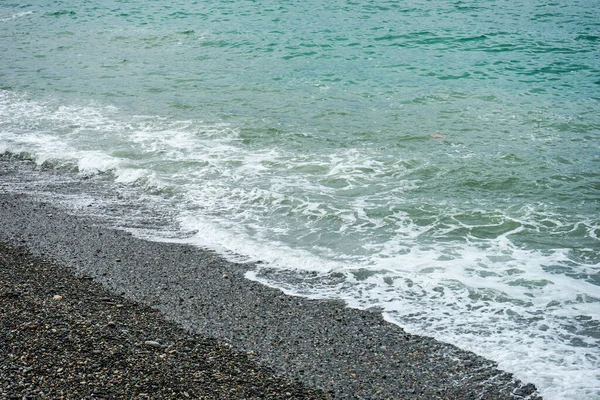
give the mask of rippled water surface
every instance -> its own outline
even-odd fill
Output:
[[[28,3],[0,3],[0,149],[35,159],[38,164],[88,175],[109,173],[116,184],[136,191],[176,214],[181,227],[181,240],[216,249],[239,258],[266,262],[250,277],[303,296],[344,298],[351,306],[381,308],[387,318],[410,331],[439,338],[498,361],[500,367],[536,384],[547,399],[587,399],[600,397],[600,38],[600,12],[596,1],[547,2],[517,1],[347,1],[261,2],[233,0],[216,2],[64,0],[49,3],[35,0]]]

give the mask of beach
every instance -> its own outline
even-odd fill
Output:
[[[72,396],[96,398],[118,397],[183,398],[295,398],[412,399],[492,399],[535,398],[533,385],[517,381],[510,373],[498,370],[494,362],[434,339],[408,334],[400,327],[384,321],[378,310],[349,309],[342,301],[314,300],[291,296],[243,277],[254,265],[229,262],[215,252],[183,244],[148,241],[109,226],[99,218],[71,215],[60,207],[29,193],[5,189],[27,169],[37,174],[62,173],[45,171],[32,163],[3,156],[1,166],[0,212],[2,336],[2,396],[16,397],[72,387]],[[125,387],[114,388],[106,382],[130,382]],[[70,364],[64,360],[82,362],[85,367]],[[81,367],[86,378],[77,375]],[[80,190],[71,182],[73,192]]]
[[[509,398],[523,384],[547,400],[600,399],[600,211],[599,8],[592,0],[559,3],[433,2],[422,0],[400,2],[154,1],[146,3],[66,0],[0,4],[0,196],[0,242],[83,277],[128,301],[156,311],[186,332],[229,345],[274,375],[338,398]],[[253,396],[243,389],[235,397]]]
[[[32,256],[21,246],[0,245],[0,307],[2,318],[0,323],[2,339],[0,370],[0,398],[136,398],[141,399],[164,398],[226,399],[245,398],[265,399],[286,398],[325,399],[331,397],[321,392],[309,390],[292,380],[275,376],[272,370],[257,365],[250,354],[233,350],[225,343],[193,334],[168,321],[158,311],[144,307],[108,292],[85,275],[74,276],[71,271],[46,259]]]

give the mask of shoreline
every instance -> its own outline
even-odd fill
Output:
[[[317,390],[312,390],[293,380],[275,375],[273,371],[257,364],[252,355],[232,349],[227,344],[186,331],[174,323],[167,321],[161,313],[112,294],[85,275],[74,275],[70,270],[47,259],[31,255],[25,247],[0,244],[0,339],[0,398],[135,398],[139,399],[164,398],[225,399],[229,398],[268,399],[331,399],[329,395]]]
[[[430,338],[407,334],[399,327],[385,321],[379,313],[347,308],[343,302],[331,300],[313,300],[285,295],[280,291],[246,279],[243,274],[253,267],[229,262],[214,252],[181,244],[148,241],[136,238],[124,231],[114,229],[94,218],[71,215],[49,203],[23,193],[8,192],[0,186],[0,242],[27,247],[35,256],[50,259],[79,275],[88,276],[116,295],[160,311],[170,321],[197,335],[218,340],[243,353],[251,352],[256,363],[272,370],[274,374],[330,394],[333,398],[406,399],[497,399],[526,398],[534,392],[533,386],[519,382],[509,373],[498,370],[495,363],[474,354]],[[14,178],[24,162],[0,157],[0,184]]]

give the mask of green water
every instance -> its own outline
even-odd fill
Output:
[[[598,341],[600,337],[600,145],[600,14],[596,1],[549,2],[513,1],[349,1],[261,2],[233,0],[216,2],[63,0],[54,2],[0,3],[0,150],[27,154],[41,164],[74,170],[84,175],[111,173],[116,184],[155,198],[157,210],[167,202],[185,232],[199,232],[187,241],[266,262],[254,278],[302,295],[342,298],[359,307],[381,307],[389,319],[415,332],[435,336],[490,357],[523,380],[535,382],[547,399],[600,397]]]

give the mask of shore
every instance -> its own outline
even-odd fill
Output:
[[[39,172],[31,164],[2,157],[0,165],[0,248],[1,276],[0,301],[3,317],[0,325],[2,341],[0,396],[24,397],[23,390],[51,392],[53,385],[77,389],[72,396],[92,398],[141,398],[144,393],[154,398],[225,398],[445,399],[502,399],[533,398],[534,387],[517,381],[510,373],[499,371],[493,362],[434,339],[412,335],[387,322],[376,312],[348,308],[340,301],[311,300],[284,295],[281,291],[247,280],[244,275],[253,265],[231,263],[214,252],[185,245],[145,241],[90,217],[72,216],[57,206],[26,191],[19,193],[5,185],[25,167]],[[111,382],[128,382],[127,391],[103,394],[98,391]],[[65,360],[76,360],[74,366]]]
[[[191,333],[168,321],[157,311],[112,294],[84,275],[75,276],[65,268],[47,259],[32,256],[24,247],[0,244],[0,330],[2,340],[0,351],[0,399],[43,398],[140,398],[272,399],[298,398],[303,399],[326,399],[331,397],[319,391],[308,389],[296,381],[274,375],[273,371],[254,362],[251,354],[236,351],[226,344]]]

